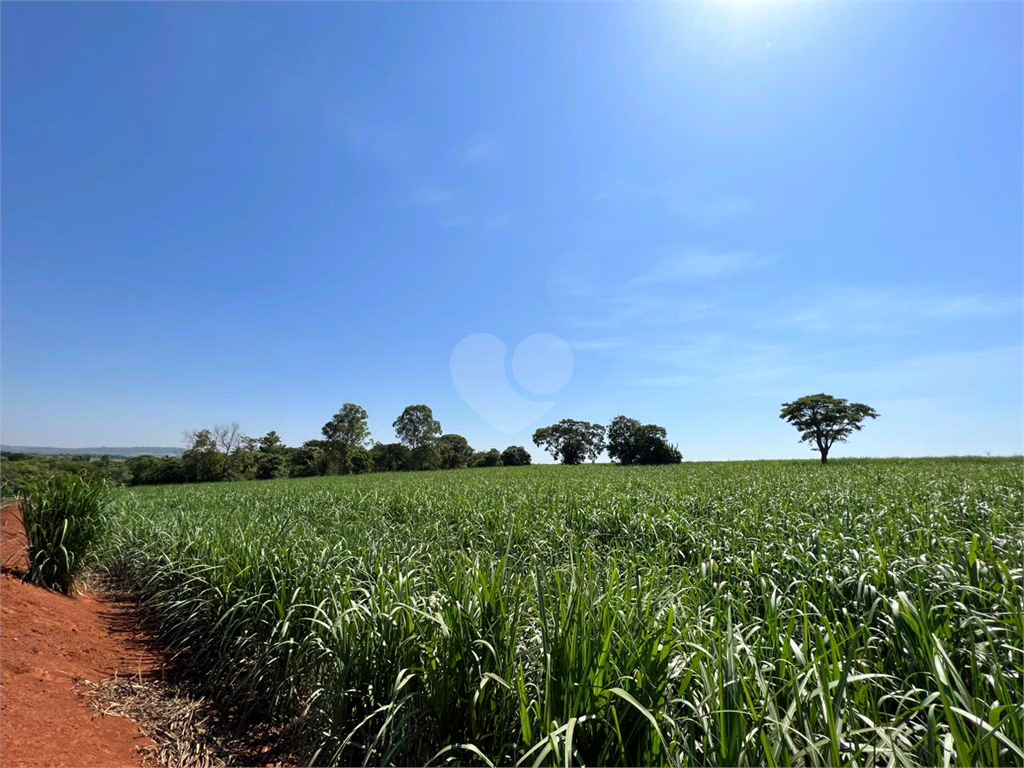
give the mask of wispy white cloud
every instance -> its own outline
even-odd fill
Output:
[[[462,229],[467,227],[471,224],[471,220],[467,217],[458,215],[446,215],[439,218],[437,222],[440,227],[447,229]]]
[[[871,403],[902,398],[964,398],[971,400],[1011,401],[1019,411],[1021,386],[1024,381],[1024,348],[1011,346],[962,350],[948,350],[926,355],[895,357],[880,350],[873,356],[862,351],[845,354],[829,349],[799,349],[768,345],[745,345],[732,338],[716,341],[706,341],[699,350],[684,346],[674,352],[665,349],[645,352],[636,351],[636,369],[655,372],[634,378],[631,383],[638,388],[687,388],[698,385],[705,391],[754,397],[786,397],[820,391],[831,392],[843,397]]]
[[[501,142],[496,134],[491,134],[477,137],[465,145],[461,154],[461,163],[465,165],[477,165],[493,163],[501,158],[502,154]]]
[[[411,189],[404,198],[404,204],[434,213],[436,225],[445,229],[460,229],[473,230],[485,233],[491,233],[508,230],[512,225],[512,217],[506,212],[471,212],[466,210],[471,207],[456,194],[446,187],[434,184],[425,184]]]
[[[412,205],[425,208],[438,208],[447,205],[452,199],[452,194],[446,189],[436,186],[428,185],[417,188],[408,195],[408,202]]]
[[[630,348],[628,353],[636,359],[644,361],[644,368],[668,368],[670,374],[684,372],[688,374],[733,380],[769,378],[808,367],[808,361],[781,344],[748,341],[726,332],[709,332],[681,336],[671,343],[662,343],[641,348]]]
[[[718,193],[682,188],[674,184],[637,184],[618,179],[596,189],[590,197],[591,203],[606,206],[628,206],[641,205],[660,209],[668,214],[689,220],[697,224],[714,225],[732,221],[750,212],[752,208],[750,201],[739,195]]]
[[[885,397],[946,397],[950,391],[980,397],[990,384],[998,389],[1021,372],[1019,348],[963,352],[963,334],[946,338],[941,329],[974,327],[971,323],[1000,322],[1022,311],[1020,296],[961,292],[941,286],[841,286],[777,292],[755,279],[773,259],[753,251],[693,251],[630,271],[622,261],[607,266],[618,273],[604,272],[597,261],[562,273],[553,295],[566,309],[565,326],[574,330],[573,348],[600,356],[625,382],[639,390],[694,387],[737,396],[789,398],[812,391],[832,391],[843,397],[878,399]],[[906,356],[908,334],[950,343],[950,350],[935,359]],[[1016,341],[1003,333],[998,339]]]
[[[752,207],[749,202],[741,198],[733,196],[723,196],[700,200],[680,200],[666,205],[668,211],[703,224],[716,224],[734,220],[748,213]]]
[[[652,270],[631,280],[634,285],[653,285],[678,280],[698,280],[717,279],[733,275],[771,263],[771,258],[747,252],[701,252],[688,254],[665,260]]]
[[[700,377],[694,375],[676,374],[669,375],[648,377],[642,377],[637,379],[633,382],[635,386],[644,387],[686,388],[700,382]]]
[[[769,325],[819,332],[841,330],[865,333],[904,333],[917,331],[945,320],[1005,316],[1022,312],[1022,302],[1020,296],[968,294],[957,295],[946,291],[916,287],[897,289],[889,287],[859,288],[838,288],[829,292],[826,299],[815,296],[790,299],[789,304],[798,303],[798,308],[789,310],[784,306],[776,307],[766,320]]]
[[[629,187],[623,180],[617,180],[594,192],[591,198],[591,202],[595,203],[616,202],[630,202],[640,199],[635,188]]]
[[[710,301],[674,297],[669,299],[626,286],[617,295],[609,297],[591,286],[581,285],[573,292],[567,290],[562,297],[581,303],[566,320],[567,324],[576,329],[611,332],[648,332],[667,327],[675,327],[706,321],[721,314],[723,310],[720,305]]]
[[[602,351],[622,349],[627,346],[627,341],[616,339],[591,339],[589,340],[575,341],[570,345],[573,350],[586,351]]]
[[[512,225],[512,219],[510,215],[502,213],[486,217],[478,222],[479,229],[483,232],[491,233],[508,230]]]
[[[1016,390],[1019,403],[1020,388],[1024,374],[1024,349],[1018,346],[1001,346],[967,350],[949,350],[870,364],[847,370],[836,371],[830,375],[837,386],[888,396],[907,396],[980,394],[995,390]]]
[[[1007,314],[1020,311],[1022,307],[1021,297],[984,297],[976,295],[967,295],[940,301],[925,309],[924,314],[931,316],[950,317],[972,317]]]
[[[553,299],[568,308],[567,324],[573,328],[600,331],[650,329],[711,320],[730,310],[719,286],[729,278],[770,263],[772,259],[747,252],[694,252],[659,261],[645,270],[629,269],[620,263],[614,265],[620,274],[610,274],[593,260],[579,256],[571,257],[549,277],[548,288]]]

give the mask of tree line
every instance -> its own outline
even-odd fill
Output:
[[[119,484],[140,485],[263,479],[360,473],[530,465],[531,456],[523,446],[512,445],[502,450],[476,451],[461,434],[444,434],[429,405],[408,405],[393,424],[399,442],[385,443],[372,441],[365,408],[348,402],[321,428],[322,439],[310,440],[297,447],[286,446],[275,430],[259,438],[247,437],[236,422],[185,432],[186,449],[181,457],[142,455],[119,461],[106,456],[97,459],[86,456],[54,457],[4,453],[0,458],[0,475],[4,495],[16,494],[26,483],[60,472],[71,472],[90,480],[106,479]],[[665,428],[619,415],[607,426],[568,418],[534,432],[532,441],[564,465],[595,461],[605,450],[614,462],[625,465],[675,464],[683,460],[677,446],[668,443]],[[799,429],[801,441],[811,443],[825,464],[831,447],[860,430],[865,419],[879,416],[873,408],[823,394],[806,396],[782,405],[780,417]]]
[[[607,429],[602,425],[565,418],[556,424],[536,430],[533,435],[533,440],[536,445],[543,448],[562,464],[577,464],[587,461],[594,461],[606,449],[610,458],[618,463],[628,465],[672,464],[681,462],[682,456],[677,447],[668,443],[665,428],[652,424],[643,424],[637,420],[620,415],[614,418]]]
[[[118,461],[60,460],[62,470],[70,469],[92,480],[103,478],[125,485],[148,485],[285,478],[382,472],[530,465],[531,455],[521,444],[483,451],[474,449],[462,434],[445,434],[429,406],[420,404],[407,406],[392,424],[398,440],[389,444],[372,440],[365,408],[348,402],[322,426],[320,438],[289,447],[274,430],[258,438],[246,435],[236,421],[184,432],[187,448],[181,456],[137,456]],[[595,460],[606,449],[613,460],[623,464],[678,463],[682,458],[677,448],[667,444],[665,428],[618,416],[607,429],[602,425],[568,419],[535,431],[533,441],[562,463],[573,464]],[[33,457],[31,462],[24,462],[21,476],[43,476],[56,459]]]
[[[44,455],[5,451],[0,453],[0,497],[5,498],[20,495],[29,487],[50,477],[66,474],[76,475],[92,483],[104,480],[121,485],[131,485],[132,473],[120,457],[80,455],[71,456],[55,455]]]
[[[551,426],[538,429],[533,436],[534,443],[547,451],[557,460],[565,464],[576,464],[594,460],[605,450],[613,461],[622,464],[633,465],[678,463],[683,459],[677,447],[667,442],[665,428],[652,424],[642,424],[634,419],[618,415],[607,428],[599,424],[565,419]],[[800,433],[800,441],[814,444],[812,450],[819,453],[821,464],[827,464],[829,451],[837,442],[846,442],[853,433],[861,430],[865,419],[876,419],[879,414],[875,409],[862,403],[852,402],[823,393],[803,397],[781,405],[780,418],[794,426]]]
[[[143,456],[129,458],[125,462],[131,470],[133,485],[286,478],[381,472],[529,465],[533,459],[524,447],[512,445],[502,450],[477,451],[462,434],[444,434],[430,407],[425,405],[411,405],[392,423],[399,442],[385,443],[372,440],[366,410],[357,404],[347,403],[321,428],[321,438],[306,441],[301,446],[287,446],[274,430],[259,438],[246,436],[236,422],[185,432],[186,450],[180,458]]]

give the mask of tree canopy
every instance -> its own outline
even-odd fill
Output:
[[[780,417],[795,426],[801,433],[800,442],[813,442],[816,447],[811,449],[820,453],[822,465],[827,463],[828,453],[835,442],[845,442],[852,432],[862,430],[862,422],[867,418],[877,418],[878,414],[872,407],[859,403],[854,403],[822,393],[809,395],[782,405]]]
[[[351,403],[345,403],[339,412],[334,415],[331,420],[323,426],[322,431],[328,449],[333,455],[338,463],[340,472],[346,474],[349,470],[349,456],[353,449],[364,446],[370,439],[370,431],[367,424],[368,413],[361,406]]]
[[[401,471],[409,468],[411,460],[411,452],[408,447],[400,443],[392,443],[386,444],[377,442],[370,451],[376,471]]]
[[[506,448],[500,455],[502,466],[523,466],[532,464],[532,458],[529,452],[522,446],[513,445]]]
[[[667,442],[665,428],[652,424],[645,425],[637,420],[618,415],[611,423],[608,429],[608,454],[614,460],[626,465],[643,465],[679,463],[683,458],[677,448]]]
[[[283,453],[286,448],[280,437],[276,431],[272,430],[263,437],[258,440],[258,448],[259,452],[268,454]]]
[[[402,413],[392,425],[401,442],[413,450],[420,448],[433,442],[441,433],[441,423],[433,418],[432,409],[426,405],[412,405],[405,408]]]
[[[564,464],[578,464],[587,460],[594,461],[604,449],[605,428],[603,425],[569,419],[564,419],[554,425],[536,430],[533,435],[533,442]]]
[[[453,469],[466,467],[473,456],[474,451],[465,437],[457,434],[446,434],[437,439],[438,455],[438,461],[441,468]]]
[[[183,468],[187,478],[194,482],[207,482],[220,480],[226,464],[226,455],[218,450],[218,445],[210,429],[202,429],[189,433],[190,445],[189,449],[185,451],[182,457]]]
[[[496,449],[492,448],[485,452],[475,452],[471,461],[470,466],[477,467],[495,467],[502,466],[502,462],[501,453]]]

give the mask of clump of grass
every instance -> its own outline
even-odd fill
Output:
[[[68,594],[75,579],[81,572],[93,547],[102,533],[105,513],[110,496],[106,483],[91,483],[71,473],[66,473],[36,482],[21,496],[20,505],[27,542],[29,565],[26,580],[34,584]]]

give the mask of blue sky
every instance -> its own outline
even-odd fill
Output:
[[[2,186],[2,440],[9,445],[180,445],[182,430],[235,420],[254,436],[275,428],[290,445],[311,439],[344,401],[365,406],[375,439],[394,440],[391,423],[406,404],[429,403],[446,431],[464,434],[476,448],[526,444],[535,428],[566,417],[606,423],[619,413],[664,425],[687,459],[813,457],[778,413],[781,402],[820,391],[870,404],[882,414],[832,455],[1020,454],[1022,447],[1022,143],[1022,5],[1008,2],[849,3],[351,4],[3,3],[0,53]],[[451,377],[452,350],[471,334],[491,334],[506,343],[508,392],[554,405],[512,436],[493,427],[464,402]],[[574,361],[570,381],[553,395],[532,395],[517,378],[510,355],[523,338],[550,333],[567,343]]]

